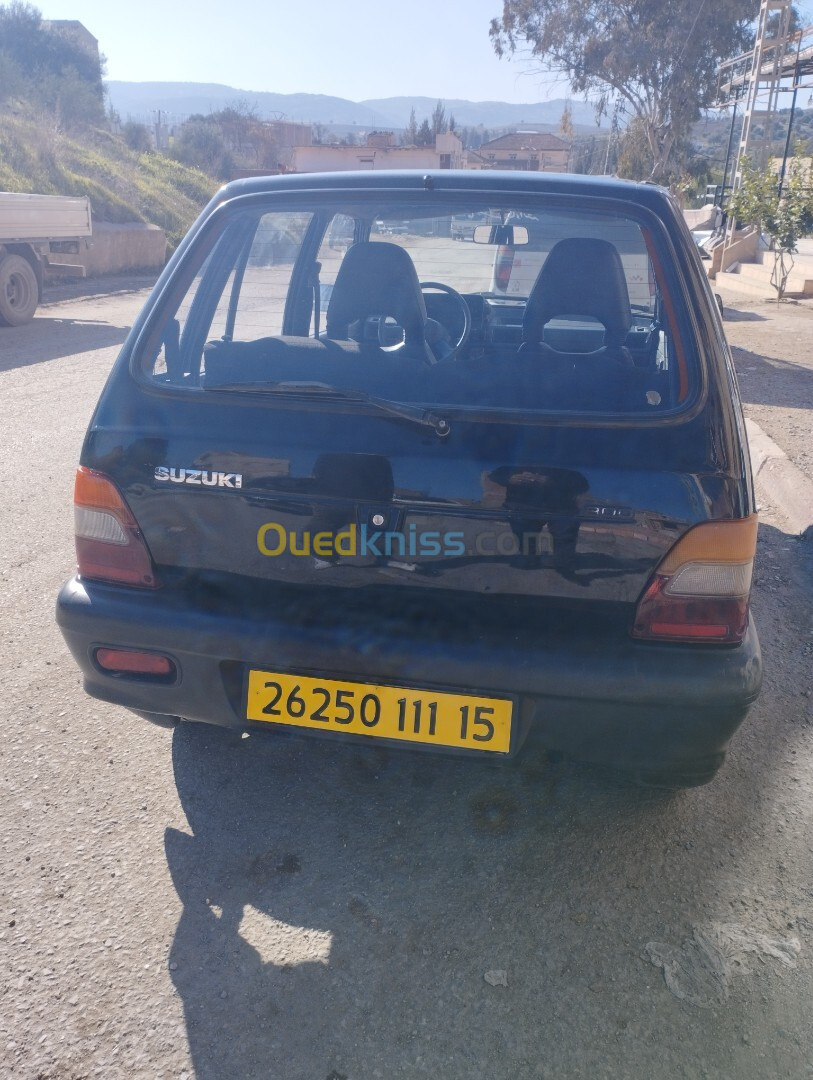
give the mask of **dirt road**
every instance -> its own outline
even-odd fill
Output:
[[[632,790],[597,772],[564,763],[531,763],[511,772],[472,762],[259,739],[227,742],[189,727],[163,732],[85,696],[53,620],[54,596],[73,566],[70,489],[83,434],[106,372],[144,295],[134,292],[47,304],[31,326],[0,331],[0,410],[5,458],[0,483],[0,683],[3,704],[0,914],[0,1073],[25,1080],[278,1078],[282,1080],[626,1078],[813,1078],[813,678],[813,546],[791,538],[770,509],[762,522],[754,602],[766,663],[766,686],[716,783],[674,797]],[[810,473],[810,362],[811,311],[783,316],[768,305],[747,305],[731,323],[747,409]]]
[[[754,301],[741,301],[735,306],[727,306],[725,325],[728,339],[733,348],[745,411],[775,440],[802,471],[813,481],[813,329],[813,301],[780,304]]]

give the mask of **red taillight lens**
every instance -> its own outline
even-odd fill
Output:
[[[514,259],[514,251],[513,247],[504,245],[499,247],[497,253],[494,270],[495,282],[498,289],[504,292],[507,291],[510,282]]]
[[[149,550],[130,510],[115,484],[101,473],[81,467],[77,470],[74,496],[76,549],[79,574],[83,577],[144,587],[158,586]]]
[[[107,648],[97,648],[95,655],[96,660],[100,667],[112,673],[147,675],[167,678],[173,676],[176,670],[175,665],[171,659],[165,655],[134,650],[122,650]]]
[[[679,540],[662,561],[638,604],[632,635],[638,639],[739,644],[747,631],[750,587],[756,543],[758,519],[755,514],[747,518],[734,521],[704,523],[695,527]]]

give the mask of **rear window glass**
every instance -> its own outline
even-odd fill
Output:
[[[203,238],[179,270],[190,283],[151,341],[160,341],[139,362],[151,381],[197,392],[255,389],[296,395],[298,386],[352,396],[368,395],[413,404],[494,410],[655,415],[682,407],[692,396],[694,360],[678,295],[671,295],[654,239],[631,216],[578,209],[490,203],[373,201],[338,201],[308,209],[259,209],[232,211],[210,247]]]

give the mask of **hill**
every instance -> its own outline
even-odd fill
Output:
[[[482,126],[488,128],[513,127],[523,125],[541,125],[557,127],[566,104],[566,99],[559,98],[536,103],[514,104],[497,101],[485,101],[473,102],[462,99],[443,99],[447,117],[453,114],[458,128]],[[429,116],[436,105],[437,99],[426,97],[395,97],[360,102],[359,106],[390,116],[390,126],[405,127],[409,119],[410,111],[414,108],[417,117]],[[570,101],[573,123],[579,125],[589,125],[595,129],[595,117],[593,107],[581,101]]]
[[[19,106],[15,114],[6,113],[0,122],[0,190],[48,194],[85,195],[90,196],[94,218],[110,222],[146,222],[162,226],[172,247],[176,246],[218,185],[215,180],[162,155],[130,151],[121,137],[103,128],[89,128],[66,135],[43,122],[43,116]]]
[[[131,150],[123,138],[112,131],[104,109],[103,64],[95,39],[76,22],[44,21],[40,12],[29,3],[0,4],[0,191],[90,196],[95,219],[113,223],[144,222],[162,225],[171,245],[175,246],[217,186],[216,181],[163,156]]]
[[[725,158],[732,126],[731,114],[716,115],[712,112],[693,127],[693,142],[698,152],[706,155],[715,165],[722,166]],[[791,140],[789,145],[791,149],[796,138],[800,139],[809,146],[813,146],[813,108],[797,108],[794,115]],[[782,156],[787,140],[790,113],[790,109],[780,109],[777,114],[771,134],[772,138],[771,152],[775,156]],[[731,153],[736,158],[742,125],[742,115],[735,118]],[[757,124],[757,130],[761,131],[761,124]]]
[[[424,96],[384,98],[355,102],[339,97],[304,93],[284,94],[241,90],[218,84],[158,82],[125,82],[112,80],[106,83],[110,104],[123,119],[131,118],[141,122],[153,122],[159,109],[171,119],[181,120],[195,113],[207,114],[243,101],[262,118],[285,118],[296,121],[338,125],[401,129],[406,127],[413,107],[418,118],[430,115],[438,100]],[[523,104],[488,101],[474,102],[461,99],[443,100],[447,115],[453,114],[459,127],[509,127],[521,124],[557,125],[565,105],[565,99]],[[571,104],[574,124],[594,125],[594,111],[589,104],[574,100]]]

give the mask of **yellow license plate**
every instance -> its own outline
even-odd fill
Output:
[[[509,752],[513,705],[510,700],[318,678],[256,670],[249,672],[246,713],[249,720],[335,732],[502,753]]]

